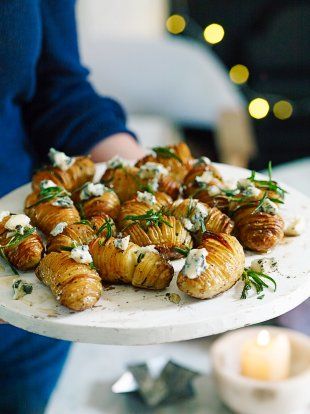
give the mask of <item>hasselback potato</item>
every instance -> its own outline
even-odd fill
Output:
[[[251,250],[259,252],[266,252],[280,242],[284,235],[284,223],[282,218],[277,214],[272,214],[262,211],[255,211],[257,208],[257,204],[248,206],[247,205],[241,206],[235,210],[232,214],[235,224],[235,235],[244,247]]]
[[[185,177],[183,182],[184,190],[184,194],[188,197],[193,197],[211,206],[217,207],[222,211],[227,211],[229,202],[227,197],[221,190],[224,184],[223,179],[215,167],[211,164],[198,163],[194,165]]]
[[[233,286],[241,276],[244,270],[245,256],[241,245],[235,237],[227,234],[215,234],[211,232],[205,232],[203,236],[202,242],[198,249],[194,249],[194,254],[188,257],[183,268],[179,274],[177,280],[177,284],[180,290],[193,297],[200,299],[209,299],[227,290]]]
[[[106,239],[104,238],[97,238],[90,245],[90,250],[96,267],[103,281],[107,283],[120,283],[131,284],[136,287],[156,290],[165,288],[169,285],[173,275],[173,267],[160,255],[151,251],[146,250],[131,242],[122,250],[115,246],[117,239],[113,238]]]
[[[207,204],[203,203],[196,199],[187,198],[189,199],[178,200],[169,207],[169,211],[172,215],[181,220],[187,230],[195,233],[196,232],[201,233],[207,230],[217,233],[225,233],[229,234],[232,232],[234,224],[232,220],[225,214],[215,207],[209,207]]]
[[[88,264],[78,263],[70,257],[70,252],[51,252],[44,257],[41,261],[35,272],[36,276],[46,285],[50,288],[56,299],[63,305],[75,311],[81,311],[94,306],[102,294],[102,289],[101,280],[96,270],[92,269]]]
[[[95,165],[90,157],[84,156],[72,157],[72,158],[64,156],[65,161],[69,159],[72,163],[67,169],[63,169],[57,166],[49,166],[42,169],[35,173],[32,180],[32,186],[34,191],[39,191],[41,181],[46,180],[51,180],[59,186],[64,188],[70,192],[77,188],[81,187],[84,183],[88,181],[92,181],[95,173]],[[55,152],[59,154],[64,154],[57,151]],[[66,168],[66,166],[62,167]]]
[[[138,168],[129,166],[123,166],[125,167],[113,168],[108,168],[101,178],[101,182],[111,189],[113,189],[118,196],[121,202],[131,199],[137,192],[143,188],[143,184],[138,174]]]
[[[29,224],[23,227],[17,227],[13,230],[14,226],[9,229],[7,227],[12,221],[12,217],[15,221],[20,216],[25,216],[23,215],[6,215],[0,222],[0,252],[2,256],[4,255],[9,262],[16,268],[23,271],[34,269],[38,264],[43,256],[44,250],[43,243],[35,228],[30,225],[30,218],[29,220]]]
[[[47,241],[47,252],[58,251],[64,251],[76,245],[87,245],[95,238],[99,236],[107,236],[105,235],[114,236],[116,233],[116,228],[112,219],[108,215],[94,216],[91,220],[83,220],[80,222],[67,225],[65,223],[59,223],[56,227],[56,235],[54,236],[50,234]],[[57,231],[57,226],[61,229]],[[61,225],[65,224],[65,226]]]
[[[148,162],[153,162],[162,164],[169,172],[173,179],[177,181],[177,182],[181,182],[189,169],[192,160],[192,156],[189,148],[184,142],[180,142],[180,143],[176,145],[172,145],[164,147],[158,147],[152,148],[156,155],[147,155],[141,159],[136,163],[136,166],[139,167]]]
[[[58,223],[63,222],[70,224],[74,223],[80,220],[80,216],[76,208],[66,192],[62,192],[61,187],[52,187],[54,192],[49,194],[50,198],[42,193],[47,189],[44,189],[39,192],[35,192],[28,195],[25,201],[25,213],[30,217],[33,224],[38,227],[41,231],[47,235],[51,232]]]
[[[119,198],[115,192],[111,189],[100,183],[96,184],[92,183],[86,183],[81,189],[73,194],[73,198],[79,210],[82,217],[87,219],[91,219],[93,217],[107,214],[114,219],[118,216],[120,208],[120,202]]]
[[[132,242],[142,246],[154,245],[167,257],[171,259],[181,257],[175,248],[192,248],[192,239],[188,230],[186,230],[181,221],[174,217],[165,214],[165,208],[160,208],[157,204],[151,207],[143,203],[132,200],[125,203],[121,208],[119,219],[119,228],[124,235],[130,235]]]

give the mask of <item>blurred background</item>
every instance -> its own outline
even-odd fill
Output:
[[[309,77],[310,69],[310,2],[305,0],[248,0],[78,0],[77,5],[77,17],[81,59],[89,69],[92,82],[99,93],[116,97],[128,110],[130,127],[135,130],[144,146],[165,145],[184,139],[190,144],[195,156],[205,154],[213,160],[263,170],[269,160],[273,160],[275,178],[283,180],[310,196],[310,141],[309,137],[310,87]],[[75,344],[60,382],[48,409],[48,414],[69,413],[82,414],[111,413],[194,413],[223,414],[231,412],[218,400],[210,375],[210,363],[208,353],[212,338],[181,343],[135,348]],[[205,373],[195,385],[198,391],[195,398],[171,406],[148,410],[138,402],[112,393],[111,385],[124,371],[127,364],[142,358],[146,360],[158,356],[166,356]],[[309,302],[281,318],[282,324],[310,334]]]

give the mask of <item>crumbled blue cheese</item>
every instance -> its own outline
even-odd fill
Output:
[[[10,216],[10,212],[8,211],[1,211],[0,214],[0,222],[2,222],[2,221],[5,217]]]
[[[190,279],[195,279],[197,278],[207,269],[208,265],[206,261],[206,258],[208,254],[207,250],[205,248],[201,248],[199,249],[193,249],[191,250],[186,258],[185,263],[181,271],[182,274]]]
[[[114,246],[119,249],[123,251],[125,251],[128,247],[130,239],[130,235],[127,236],[123,238],[116,238],[114,241]]]
[[[13,281],[12,287],[13,289],[13,298],[14,300],[18,300],[28,294],[31,294],[33,290],[33,287],[31,283],[25,282],[23,280],[19,279]]]
[[[278,270],[278,264],[276,259],[272,257],[270,258],[263,258],[252,260],[250,268],[254,271],[256,272],[260,272],[268,275],[270,273],[274,272]]]
[[[202,223],[208,215],[209,213],[209,209],[202,203],[198,201],[197,201],[195,206],[191,211],[190,219],[193,225],[193,230],[196,231],[200,230]]]
[[[57,187],[57,185],[51,180],[42,180],[40,183],[40,189],[42,190],[53,187]]]
[[[157,177],[168,175],[168,171],[162,164],[153,162],[147,162],[141,166],[138,173],[141,178],[144,179],[152,178]]]
[[[208,187],[208,194],[211,196],[216,196],[221,194],[221,189],[216,185],[210,185],[212,186]]]
[[[50,148],[48,155],[50,159],[53,166],[56,167],[60,168],[63,172],[67,170],[72,166],[75,161],[76,160],[72,157],[67,156],[64,152],[62,152],[58,151],[53,148]]]
[[[214,178],[212,171],[204,171],[202,175],[200,176],[196,176],[195,181],[196,179],[196,182],[200,184],[200,183],[205,184],[209,184]]]
[[[281,215],[284,221],[284,235],[287,236],[297,236],[301,235],[305,228],[305,222],[302,216],[296,215]]]
[[[182,218],[181,221],[184,227],[189,231],[194,231],[194,226],[192,222],[189,218]]]
[[[153,253],[158,254],[160,253],[156,250],[155,245],[148,245],[150,246],[146,246],[140,247],[137,251],[137,253],[138,255],[143,254],[150,252]]]
[[[4,227],[8,230],[13,231],[17,231],[18,233],[23,235],[26,228],[28,228],[32,227],[30,224],[30,219],[27,215],[23,214],[18,214],[10,216],[9,220],[6,222]]]
[[[269,214],[277,214],[278,210],[278,208],[277,204],[271,201],[270,199],[266,198],[262,203],[261,208],[260,206],[261,211],[265,212]]]
[[[151,193],[146,191],[142,192],[138,191],[137,194],[137,199],[139,202],[143,202],[149,205],[150,206],[155,205],[157,201],[155,196]]]
[[[239,179],[237,183],[237,187],[240,191],[241,193],[247,197],[256,197],[260,195],[261,191],[257,188],[253,184],[249,179]]]
[[[62,233],[64,230],[68,225],[68,223],[66,222],[59,222],[52,230],[50,233],[52,236],[56,236]]]
[[[52,203],[53,206],[62,207],[72,207],[73,205],[73,201],[67,196],[63,196],[65,197],[57,197]]]
[[[107,168],[110,169],[114,169],[122,167],[125,167],[129,165],[129,161],[117,155],[116,155],[107,162]]]
[[[83,186],[83,187],[80,193],[80,196],[81,200],[87,200],[92,197],[97,197],[101,196],[106,192],[111,190],[107,188],[104,184],[98,183],[96,184],[92,183],[88,183]]]
[[[72,249],[70,253],[70,258],[71,258],[77,262],[77,263],[88,264],[92,263],[93,261],[92,257],[89,252],[89,248],[88,245],[81,245]]]
[[[196,161],[194,165],[196,166],[200,164],[211,165],[211,161],[208,157],[204,156],[200,156],[202,157],[199,157]]]

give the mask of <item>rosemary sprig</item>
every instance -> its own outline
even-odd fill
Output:
[[[112,230],[113,222],[108,219],[105,223],[101,225],[97,232],[97,235],[98,237],[105,228],[107,230],[106,239],[109,239],[112,235]]]
[[[33,204],[28,207],[29,208],[35,207],[36,206],[44,202],[50,201],[56,198],[62,197],[69,196],[72,194],[70,193],[61,187],[56,186],[54,187],[50,187],[42,189],[41,189],[39,194],[40,196],[39,200],[37,201]]]
[[[32,234],[35,232],[36,228],[34,227],[28,227],[24,229],[24,234],[19,233],[18,231],[14,232],[14,233],[10,239],[7,244],[0,246],[0,249],[14,248],[18,246],[21,242],[27,238]]]
[[[276,181],[272,180],[272,163],[270,160],[268,163],[268,174],[269,180],[259,180],[255,178],[256,176],[256,172],[252,171],[250,176],[248,179],[255,185],[256,185],[261,188],[268,191],[272,191],[278,194],[283,199],[287,191],[278,185]]]
[[[176,155],[173,149],[166,147],[153,147],[152,149],[156,154],[158,156],[164,158],[173,158],[180,162],[182,165],[183,163],[180,157]]]
[[[86,219],[84,207],[82,202],[78,202],[77,201],[76,206],[80,214],[82,220],[85,220]]]
[[[258,296],[260,294],[263,292],[264,288],[272,288],[263,280],[265,279],[269,280],[273,286],[274,293],[276,291],[277,287],[276,281],[271,277],[261,272],[257,272],[249,268],[245,268],[242,275],[242,281],[244,282],[244,286],[241,295],[240,299],[246,299],[247,297],[248,290],[255,289]]]
[[[138,256],[137,263],[140,263],[143,259],[145,257],[145,253],[140,253]]]
[[[154,225],[158,226],[163,223],[170,227],[171,228],[173,227],[170,223],[163,218],[163,213],[165,213],[161,210],[157,211],[155,211],[151,209],[146,212],[146,214],[140,215],[129,215],[125,216],[124,220],[137,221],[144,221],[146,226],[148,227],[152,225]]]
[[[185,248],[183,249],[178,247],[174,247],[174,250],[179,253],[183,255],[185,257],[187,257],[188,253],[189,255],[190,249],[191,248]]]

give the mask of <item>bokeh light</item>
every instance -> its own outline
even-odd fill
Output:
[[[240,64],[237,64],[231,68],[229,74],[231,81],[237,84],[242,84],[246,82],[248,80],[249,76],[249,72],[248,68],[244,65]]]
[[[204,37],[207,42],[211,44],[215,44],[220,42],[223,38],[225,33],[224,29],[221,25],[216,23],[212,23],[205,28],[204,33]]]
[[[186,26],[186,22],[183,16],[176,14],[175,15],[171,15],[167,20],[166,23],[166,27],[169,32],[173,34],[179,34],[183,32]]]
[[[269,104],[267,100],[262,98],[254,98],[249,104],[248,109],[251,116],[256,119],[261,119],[267,116],[267,115],[269,111]]]
[[[287,101],[283,100],[279,100],[281,101],[276,102],[274,106],[273,107],[273,112],[276,118],[283,120],[290,118],[293,112],[293,107],[291,103]]]

